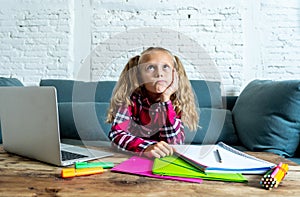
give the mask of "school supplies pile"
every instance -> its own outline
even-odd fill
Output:
[[[277,188],[278,186],[284,178],[287,173],[288,169],[288,164],[283,163],[279,163],[278,165],[268,171],[261,179],[260,183],[262,187],[268,190],[270,190],[273,188]]]
[[[177,180],[191,182],[201,182],[202,179],[232,182],[247,182],[247,180],[242,174],[263,174],[274,167],[275,164],[262,160],[237,150],[221,142],[215,145],[173,145],[176,151],[174,155],[161,158],[155,158],[154,161],[142,157],[134,156],[111,169],[112,172],[119,172],[145,176],[171,180]]]
[[[275,164],[266,161],[255,157],[240,151],[229,146],[222,142],[217,143],[219,144],[213,145],[173,145],[176,151],[175,155],[176,155],[200,170],[204,172],[234,173],[251,174],[263,174],[267,171],[273,168]]]
[[[198,183],[202,183],[202,179],[210,180],[214,180],[236,182],[247,182],[247,180],[242,174],[238,173],[205,173],[186,162],[178,157],[170,156],[158,159],[153,160],[143,157],[133,156],[111,169],[111,172],[116,172],[125,173],[156,178],[170,180],[174,180],[187,182]]]
[[[114,167],[114,164],[111,162],[76,162],[74,168],[66,168],[62,169],[61,173],[61,177],[64,178],[72,178],[78,176],[83,176],[95,174],[99,174],[103,173],[105,168],[110,168]]]

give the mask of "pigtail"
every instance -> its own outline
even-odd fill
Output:
[[[182,121],[190,130],[195,131],[196,131],[198,127],[199,115],[196,108],[195,95],[182,63],[178,57],[174,56],[176,62],[175,63],[175,67],[177,71],[179,79],[178,83],[177,100],[175,99],[173,103],[177,114],[179,109],[182,113]]]
[[[136,89],[140,86],[138,78],[139,74],[138,73],[138,63],[140,56],[138,55],[129,60],[125,66],[121,73],[118,81],[113,91],[109,109],[108,110],[107,118],[106,122],[111,123],[112,123],[118,108],[123,105],[127,106],[131,105],[130,96]]]

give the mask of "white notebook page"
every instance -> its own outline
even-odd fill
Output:
[[[223,143],[220,143],[216,145],[172,145],[176,150],[177,153],[182,156],[183,159],[193,160],[193,163],[209,167],[205,171],[214,171],[218,172],[223,171],[230,172],[228,171],[254,174],[259,174],[263,173],[267,170],[275,166],[275,164],[262,160],[244,153],[233,148]],[[218,157],[216,150],[218,150],[221,158],[221,163]]]

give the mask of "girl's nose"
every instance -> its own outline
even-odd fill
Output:
[[[162,68],[159,67],[157,68],[156,77],[163,77],[163,72]]]

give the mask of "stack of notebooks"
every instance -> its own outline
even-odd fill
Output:
[[[173,145],[176,151],[175,155],[152,160],[146,158],[134,156],[111,169],[111,171],[141,175],[150,177],[184,181],[201,183],[202,179],[209,180],[236,182],[247,182],[247,180],[242,174],[263,174],[267,171],[273,168],[275,164],[259,159],[237,150],[221,142],[215,145]]]

